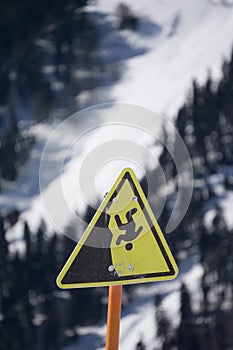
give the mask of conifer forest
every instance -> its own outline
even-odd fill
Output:
[[[19,197],[15,197],[14,206],[7,205],[6,190],[16,184],[37,147],[37,135],[30,132],[31,128],[41,124],[45,125],[63,120],[78,110],[105,101],[100,92],[122,82],[126,73],[127,62],[140,60],[150,49],[136,44],[137,32],[143,29],[150,33],[142,39],[146,42],[148,37],[163,35],[158,23],[154,25],[135,9],[132,1],[115,2],[115,22],[96,9],[100,0],[23,0],[0,0],[0,350],[66,350],[78,349],[82,350],[103,349],[105,344],[100,335],[95,348],[90,344],[84,349],[79,342],[82,337],[82,330],[97,327],[103,327],[106,320],[108,287],[62,290],[57,287],[55,279],[77,243],[67,237],[73,225],[67,221],[64,235],[54,229],[53,233],[49,232],[46,219],[39,217],[35,220],[41,222],[35,230],[23,216],[24,209]],[[193,288],[184,277],[178,277],[176,286],[178,315],[174,315],[175,321],[165,306],[167,292],[161,288],[152,293],[151,311],[153,316],[147,331],[155,336],[148,337],[131,327],[127,334],[129,344],[135,344],[130,348],[123,346],[121,350],[207,350],[233,350],[233,228],[231,224],[233,200],[233,47],[229,56],[221,55],[221,67],[218,79],[214,78],[210,69],[202,83],[195,76],[189,81],[186,96],[173,117],[175,127],[187,147],[193,167],[194,185],[190,205],[183,219],[171,234],[164,234],[181,273],[189,271],[190,264],[197,264],[203,269],[197,285]],[[158,222],[164,233],[177,194],[178,182],[177,168],[167,148],[162,146],[158,158],[167,183],[172,189],[167,196],[163,210]],[[129,307],[137,303],[138,284],[123,287],[122,313],[126,317],[139,311]],[[147,168],[146,178],[139,179],[144,189],[148,177],[158,192],[163,189],[157,187],[157,168]],[[213,9],[221,5],[233,15],[231,1],[204,1]],[[171,41],[176,36],[181,19],[177,14],[167,35]],[[169,135],[164,124],[162,139],[176,152],[176,140]],[[83,215],[88,224],[94,214],[93,209],[87,206]],[[114,41],[103,42],[107,32],[114,32]],[[175,0],[173,5],[167,0],[154,2],[173,7],[179,1]],[[228,32],[228,40],[233,46],[233,34]],[[21,236],[17,236],[17,228],[20,222]],[[147,6],[154,6],[151,1],[146,0]],[[153,70],[153,65],[143,69]],[[224,205],[228,198],[228,210]],[[148,88],[153,92],[153,83]],[[103,49],[104,45],[109,45],[109,49]],[[148,86],[143,86],[144,94]],[[149,283],[143,288],[151,288]]]

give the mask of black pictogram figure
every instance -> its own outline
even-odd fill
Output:
[[[137,231],[136,230],[136,225],[132,216],[137,212],[137,208],[133,208],[126,213],[126,216],[127,222],[123,224],[118,214],[114,216],[118,227],[121,231],[122,230],[126,231],[125,234],[122,234],[117,238],[116,245],[118,245],[120,244],[122,240],[126,242],[129,242],[137,238],[138,236],[141,232],[143,228],[142,226],[139,227]],[[129,246],[127,243],[126,247],[127,245],[129,249],[126,250],[129,250],[133,247],[131,243],[131,248]]]

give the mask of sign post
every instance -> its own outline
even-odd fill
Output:
[[[122,285],[117,285],[119,286],[110,286],[109,289],[108,310],[107,322],[106,341],[106,350],[118,350],[119,342],[120,320],[121,311],[122,289]]]
[[[150,207],[146,197],[132,169],[126,168],[121,173],[111,189],[107,194],[80,240],[62,269],[57,279],[57,283],[60,288],[66,289],[105,286],[109,286],[109,299],[106,344],[106,350],[118,350],[121,306],[122,286],[126,284],[141,283],[174,279],[178,273],[178,268],[167,243]]]

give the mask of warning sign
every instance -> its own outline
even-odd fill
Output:
[[[107,194],[81,239],[77,245],[57,278],[57,283],[60,288],[73,288],[103,286],[138,283],[172,279],[176,277],[178,273],[178,269],[170,250],[150,207],[141,187],[132,169],[126,168],[122,172],[108,194]]]

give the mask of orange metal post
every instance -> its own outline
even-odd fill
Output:
[[[106,343],[106,350],[118,350],[119,342],[120,319],[121,313],[122,288],[122,285],[118,285],[120,286],[110,286],[109,288],[108,309],[107,324]]]

